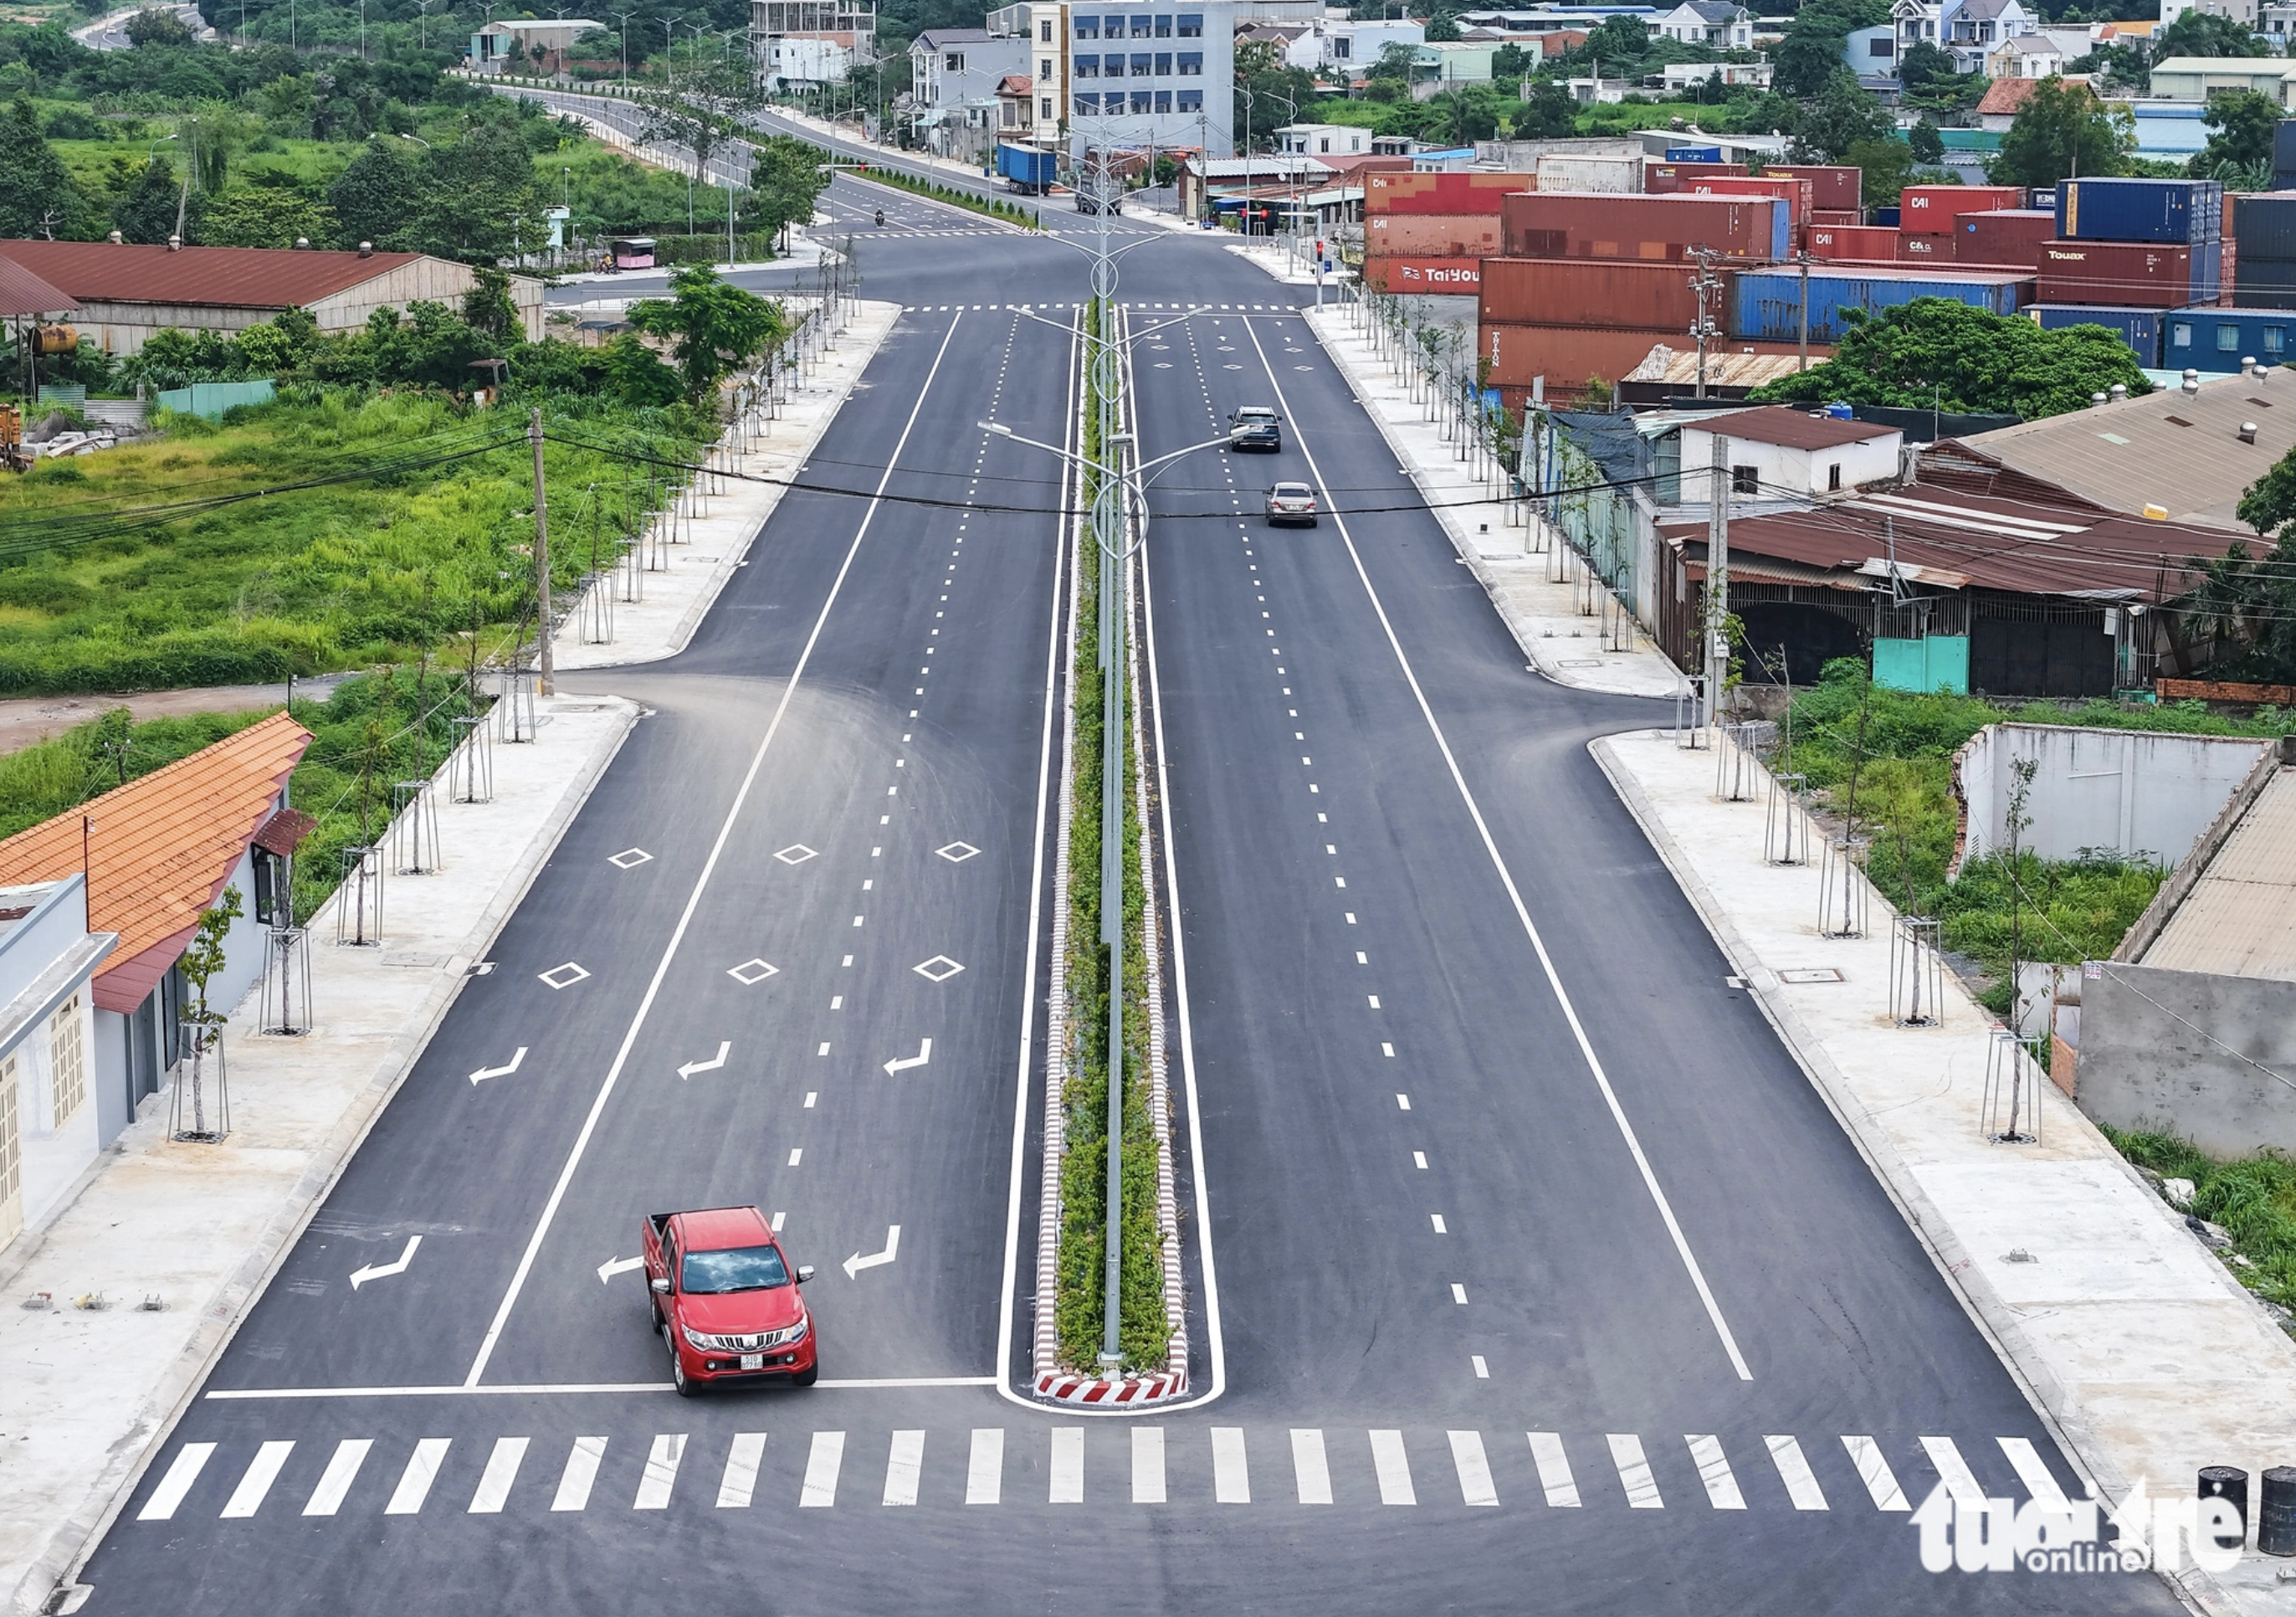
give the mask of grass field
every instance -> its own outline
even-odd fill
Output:
[[[283,678],[285,675],[407,661],[459,638],[492,648],[531,610],[532,473],[521,419],[472,412],[433,396],[328,397],[236,413],[226,425],[170,415],[164,439],[78,459],[41,462],[34,472],[0,482],[0,693],[15,694],[176,687]],[[552,444],[546,453],[555,587],[568,589],[588,567],[594,533],[605,551],[660,498],[646,472],[607,454]],[[554,406],[550,416],[594,438],[690,458],[699,444],[681,433],[684,414],[574,403]],[[507,447],[377,478],[360,476],[387,464],[469,452],[508,437]],[[352,480],[294,488],[338,474]]]

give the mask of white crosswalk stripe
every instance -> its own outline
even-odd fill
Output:
[[[793,1456],[769,1474],[765,1432],[703,1434],[698,1463],[718,1466],[716,1508],[783,1507],[835,1508],[849,1450],[857,1468],[849,1509],[871,1495],[890,1508],[944,1507],[954,1502],[957,1449],[965,1449],[962,1499],[966,1506],[1001,1506],[1009,1430],[988,1426],[933,1442],[924,1428],[873,1435],[821,1429],[803,1435],[802,1480]],[[1418,1506],[1418,1465],[1436,1466],[1447,1449],[1463,1506],[1586,1506],[1562,1432],[1526,1432],[1531,1464],[1481,1431],[1285,1429],[1297,1505]],[[1020,1504],[1085,1504],[1087,1461],[1136,1506],[1251,1506],[1250,1432],[1243,1426],[1128,1424],[1114,1427],[1073,1424],[1021,1430],[1022,1466],[1045,1464],[1045,1492],[1027,1487]],[[627,1508],[658,1512],[677,1509],[676,1482],[693,1441],[685,1432],[644,1435],[494,1436],[456,1468],[470,1514]],[[1833,1451],[1788,1433],[1736,1437],[1713,1432],[1656,1438],[1614,1432],[1602,1435],[1620,1492],[1596,1486],[1593,1505],[1651,1511],[1699,1497],[1716,1512],[1829,1512],[1828,1486],[1811,1457]],[[274,1492],[294,1490],[304,1518],[333,1518],[373,1506],[382,1487],[363,1495],[357,1484],[368,1469],[396,1463],[389,1440],[360,1437],[224,1444],[234,1470],[209,1482],[217,1443],[181,1444],[134,1519],[167,1523],[189,1509],[232,1521],[259,1517]],[[1852,1471],[1877,1512],[1909,1510],[1883,1440],[1853,1433],[1838,1439],[1849,1468],[1833,1459],[1833,1489],[1847,1489]],[[422,1514],[448,1463],[455,1441],[437,1436],[414,1442],[381,1508],[386,1516]],[[1997,1490],[2017,1489],[2051,1510],[2070,1507],[2043,1447],[2029,1437],[1994,1438],[2017,1483],[1997,1473]],[[1926,1461],[1956,1500],[1982,1501],[1987,1487],[1953,1438],[1898,1439],[1903,1455]],[[1767,1453],[1785,1497],[1738,1476],[1729,1453]],[[537,1443],[564,1460],[521,1482],[529,1450]],[[1702,1486],[1693,1492],[1680,1466],[1685,1452]],[[1449,1487],[1439,1484],[1431,1499],[1448,1506]],[[682,1507],[704,1507],[707,1490]]]
[[[1910,1507],[1876,1441],[1869,1435],[1844,1435],[1841,1440],[1867,1489],[1877,1509],[1896,1512],[1910,1511]]]

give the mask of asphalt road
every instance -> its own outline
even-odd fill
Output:
[[[1062,308],[1081,296],[1083,264],[1057,242],[917,231],[863,244],[864,292],[910,308],[688,653],[643,672],[585,677],[652,706],[494,951],[88,1565],[89,1613],[620,1613],[657,1602],[740,1611],[1854,1613],[2172,1611],[2147,1578],[1923,1572],[1907,1514],[1941,1478],[2015,1499],[2077,1478],[1718,953],[1585,752],[1587,739],[1659,715],[1536,679],[1280,288],[1210,242],[1178,237],[1128,258],[1121,292],[1137,332],[1185,300],[1211,311],[1135,345],[1142,448],[1150,456],[1207,438],[1236,403],[1275,402],[1288,418],[1283,455],[1183,459],[1158,485],[1148,556],[1191,1044],[1219,1285],[1190,1274],[1198,1325],[1218,1307],[1226,1393],[1202,1407],[1128,1423],[1029,1408],[989,1383],[1023,1368],[1035,1201],[1021,1029],[1044,948],[1030,948],[1060,483],[1043,456],[975,429],[987,417],[1059,442],[1072,376]],[[816,1390],[675,1399],[627,1259],[645,1211],[754,1199],[816,1276],[825,1379]],[[1255,504],[1275,475],[1318,481],[1343,519],[1271,534]],[[351,1290],[347,1275],[426,1237],[407,1273]],[[840,1262],[882,1248],[898,1223],[898,1260],[849,1277]],[[1008,1247],[1017,1102],[1023,1217]],[[472,1082],[525,1047],[518,1073]]]

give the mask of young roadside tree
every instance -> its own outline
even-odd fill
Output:
[[[676,272],[670,281],[671,299],[641,300],[629,306],[626,316],[637,331],[671,341],[676,363],[684,378],[689,399],[698,404],[710,398],[721,378],[761,354],[788,329],[780,305],[725,283],[707,266],[693,266]]]
[[[2000,150],[1987,169],[1994,184],[2048,187],[2070,176],[2109,176],[2123,174],[2136,145],[2133,113],[2126,104],[2105,105],[2086,86],[2054,77],[2038,82],[2002,139]]]

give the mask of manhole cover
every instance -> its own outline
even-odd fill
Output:
[[[1844,980],[1839,968],[1817,967],[1814,968],[1789,968],[1779,971],[1777,974],[1780,982],[1787,984],[1810,984],[1840,982]]]

